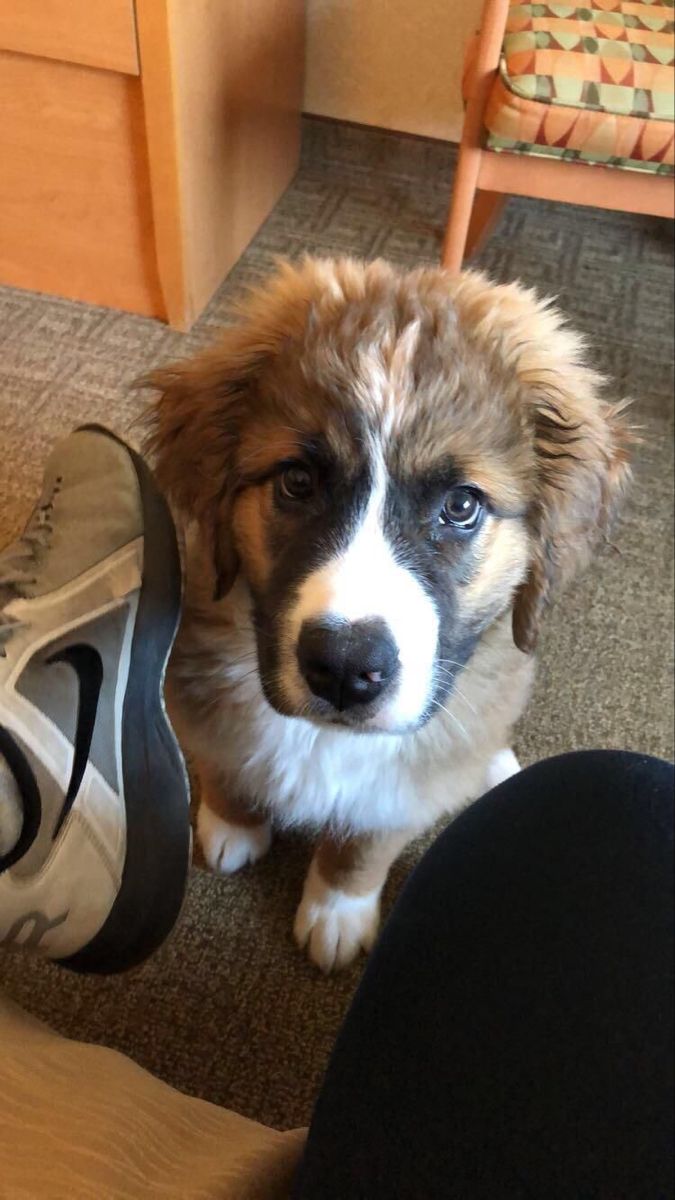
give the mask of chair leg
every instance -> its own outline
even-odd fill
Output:
[[[442,255],[442,264],[451,271],[460,271],[465,254],[477,186],[483,159],[482,138],[483,120],[492,85],[498,70],[505,26],[509,9],[509,0],[485,0],[480,34],[477,41],[467,83],[469,92],[450,215],[446,231]]]
[[[469,258],[478,254],[491,235],[499,219],[506,200],[505,194],[477,189],[474,200],[465,246],[465,257]]]
[[[442,253],[442,266],[453,272],[460,271],[464,259],[476,192],[481,158],[481,150],[472,146],[462,145],[460,149],[456,177],[454,183],[449,217],[446,229]]]

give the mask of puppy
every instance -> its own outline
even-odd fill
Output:
[[[179,729],[201,777],[198,834],[209,866],[230,874],[267,852],[273,827],[306,826],[320,834],[295,922],[295,939],[324,971],[350,963],[377,935],[380,896],[390,865],[408,841],[518,768],[508,741],[527,699],[539,626],[551,593],[573,575],[604,528],[628,477],[628,435],[620,410],[602,399],[602,379],[584,363],[582,344],[554,310],[518,285],[494,286],[477,273],[454,277],[431,267],[403,274],[384,262],[306,260],[281,266],[276,276],[245,299],[218,346],[196,359],[155,372],[150,441],[160,481],[188,524],[187,601],[171,672]]]

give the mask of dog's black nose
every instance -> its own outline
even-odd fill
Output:
[[[374,619],[351,622],[327,619],[307,621],[303,624],[298,642],[297,652],[300,669],[312,692],[317,696],[328,701],[340,711],[370,702],[380,695],[393,680],[398,671],[398,649],[384,621]]]

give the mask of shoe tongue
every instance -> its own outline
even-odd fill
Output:
[[[22,750],[6,728],[0,725],[0,874],[14,864],[28,851],[39,831],[42,809],[39,789],[32,769]]]

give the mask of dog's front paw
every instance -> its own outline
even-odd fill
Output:
[[[490,790],[514,775],[520,772],[521,768],[514,752],[509,748],[504,748],[496,753],[488,763],[486,774],[486,780],[487,790]]]
[[[197,831],[199,840],[206,862],[212,870],[222,874],[232,874],[248,864],[254,863],[268,851],[271,843],[271,827],[268,821],[257,825],[242,826],[232,823],[215,814],[207,805],[202,803],[199,808],[197,820]]]
[[[322,883],[313,867],[306,882],[302,900],[296,914],[294,933],[298,945],[306,950],[311,960],[325,973],[347,966],[355,959],[361,950],[370,951],[378,932],[380,912],[380,890],[361,896],[353,896]]]

